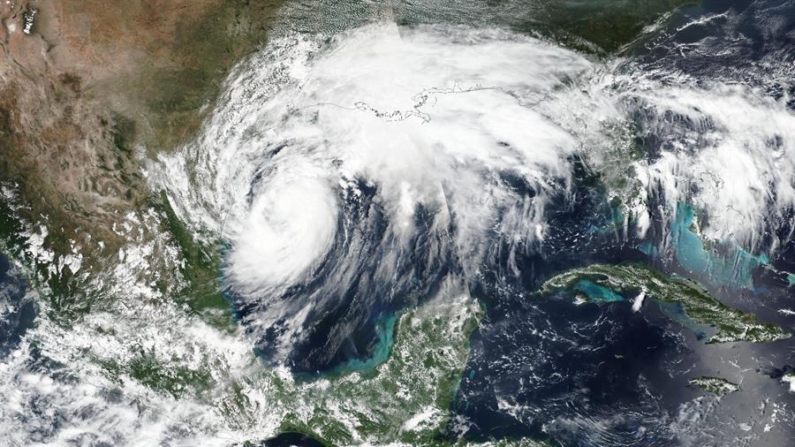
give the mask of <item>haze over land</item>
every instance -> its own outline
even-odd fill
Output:
[[[292,442],[340,445],[780,445],[793,435],[794,316],[795,104],[794,6],[789,1],[715,2],[359,1],[0,1],[0,386],[0,431],[15,445],[281,445]]]

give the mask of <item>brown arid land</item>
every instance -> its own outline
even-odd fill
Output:
[[[127,239],[115,229],[125,224],[129,215],[155,209],[160,227],[174,239],[185,261],[180,268],[196,309],[229,307],[217,291],[218,257],[212,248],[198,247],[171,210],[166,198],[148,189],[141,167],[159,152],[173,150],[194,136],[210,111],[232,66],[263,45],[282,0],[0,0],[0,249],[19,259],[26,257],[25,240],[18,235],[36,233],[44,248],[54,256],[46,262],[28,258],[36,277],[53,291],[52,308],[68,315],[88,310],[92,301],[73,292],[82,288],[68,264],[52,270],[63,256],[80,256],[82,280],[112,265]],[[523,32],[550,30],[549,37],[576,46],[584,39],[597,54],[609,54],[636,37],[645,23],[690,0],[641,0],[637,9],[627,8],[623,2],[598,2],[586,5],[555,0],[538,4],[512,26]],[[401,2],[374,2],[373,8],[400,9]]]
[[[140,169],[144,160],[163,150],[172,150],[195,133],[212,103],[230,67],[263,43],[279,1],[209,0],[0,0],[0,184],[4,190],[0,232],[8,239],[21,222],[33,229],[46,224],[45,248],[59,254],[80,252],[83,271],[101,268],[104,259],[110,259],[123,242],[113,229],[129,212],[135,212],[160,200],[148,191]],[[53,288],[68,286],[68,267],[63,273],[43,278]]]

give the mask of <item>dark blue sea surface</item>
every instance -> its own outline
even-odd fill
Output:
[[[795,333],[795,316],[780,312],[795,306],[795,242],[786,239],[793,221],[771,222],[763,247],[775,237],[785,240],[774,258],[746,251],[733,243],[708,248],[689,227],[700,211],[680,202],[673,225],[658,211],[669,204],[651,202],[652,224],[644,239],[636,239],[633,225],[624,233],[619,208],[611,203],[600,179],[576,158],[570,159],[575,181],[570,191],[552,197],[544,216],[548,228],[543,244],[530,247],[495,233],[476,276],[464,278],[463,263],[448,236],[457,232],[453,223],[445,235],[433,230],[434,209],[415,209],[416,237],[393,258],[388,255],[398,244],[387,231],[386,213],[377,199],[378,187],[360,179],[361,198],[350,200],[340,190],[341,209],[336,240],[310,281],[286,291],[283,296],[251,300],[228,293],[241,320],[256,313],[274,299],[318,303],[311,309],[304,332],[310,335],[291,348],[287,363],[298,377],[310,378],[371,369],[388,357],[397,315],[437,295],[445,278],[455,276],[466,280],[471,295],[485,305],[486,318],[472,337],[470,357],[451,409],[455,414],[446,435],[480,441],[528,437],[566,446],[780,445],[795,438],[794,426],[771,422],[769,405],[795,405],[795,398],[780,382],[781,375],[795,370],[795,339],[765,344],[737,343],[705,345],[710,328],[694,324],[679,306],[647,300],[637,313],[626,296],[584,281],[576,287],[597,302],[576,305],[569,295],[542,296],[537,292],[544,281],[561,272],[595,263],[637,262],[700,282],[718,300]],[[680,8],[663,28],[642,38],[627,50],[628,62],[661,76],[683,72],[706,83],[716,80],[747,83],[772,96],[795,93],[795,76],[783,76],[795,60],[795,1],[708,1]],[[639,107],[635,116],[639,148],[646,159],[653,160],[668,149],[654,122],[672,117],[655,115]],[[701,376],[721,377],[741,384],[743,392],[727,395],[720,400],[689,384],[689,380]],[[272,356],[286,320],[256,335],[259,352],[266,360]],[[533,188],[506,171],[500,180],[519,195],[536,196]],[[390,280],[377,279],[383,262],[398,263]],[[671,236],[671,253],[658,253],[664,239]],[[770,422],[772,431],[763,441],[755,437]],[[681,121],[683,133],[692,123]]]
[[[570,298],[532,296],[541,281],[554,273],[590,263],[643,262],[667,273],[696,279],[725,304],[757,315],[761,321],[776,323],[795,334],[795,317],[778,311],[795,307],[795,292],[791,281],[795,258],[795,242],[790,239],[792,219],[771,223],[769,237],[785,241],[774,259],[748,252],[731,243],[708,249],[689,228],[696,212],[683,203],[672,226],[660,215],[655,215],[646,242],[597,236],[578,244],[560,243],[549,252],[519,260],[524,276],[507,283],[499,268],[472,287],[473,295],[489,304],[487,318],[472,339],[472,352],[466,369],[477,373],[463,378],[453,409],[460,415],[450,426],[450,436],[482,440],[531,437],[566,446],[671,445],[731,445],[768,446],[788,445],[795,436],[791,423],[764,425],[771,420],[769,405],[795,405],[795,398],[779,381],[782,375],[795,370],[795,339],[765,344],[739,343],[705,346],[703,329],[688,323],[687,317],[672,306],[647,301],[639,313],[632,312],[630,302],[616,300],[606,291],[590,290],[605,303],[575,305]],[[683,8],[670,20],[670,26],[642,40],[631,50],[645,68],[666,73],[684,72],[708,82],[720,79],[766,87],[769,95],[795,92],[794,76],[776,78],[775,70],[791,68],[795,57],[795,5],[792,1],[728,2],[709,1]],[[597,198],[589,205],[580,199],[572,211],[561,212],[557,222],[552,217],[552,231],[561,242],[596,211]],[[687,382],[697,376],[715,376],[741,383],[742,391],[723,397],[719,404],[706,404],[711,397]],[[655,159],[664,149],[648,121],[658,118],[638,114],[638,129],[642,132],[641,148],[649,159]],[[655,252],[665,233],[673,236],[672,254]],[[758,434],[770,430],[779,431],[762,439]],[[709,17],[703,24],[685,25]],[[686,417],[699,422],[689,426]]]
[[[33,326],[36,315],[35,303],[25,296],[26,286],[25,281],[21,274],[10,264],[8,259],[0,254],[0,358],[4,357],[16,347],[27,330]]]
[[[430,231],[434,212],[420,207],[416,208],[414,225],[421,230],[408,244],[395,240],[387,231],[387,222],[382,205],[376,200],[378,188],[363,181],[357,187],[362,193],[353,200],[339,190],[341,209],[335,241],[309,282],[292,287],[279,297],[264,297],[260,300],[240,297],[230,290],[227,295],[234,304],[239,319],[244,319],[276,301],[315,302],[306,320],[312,323],[302,330],[309,335],[305,339],[290,346],[291,353],[287,363],[295,374],[305,377],[326,373],[334,375],[347,371],[369,369],[386,359],[390,347],[397,314],[436,295],[445,277],[457,268],[444,235]],[[285,329],[279,322],[258,336],[257,349],[265,359],[271,358],[277,346],[275,341]],[[380,268],[394,269],[388,280],[379,279]],[[395,247],[409,247],[398,251],[396,257],[391,254]]]
[[[299,433],[287,432],[265,441],[260,444],[260,447],[325,447],[324,444],[308,436]]]

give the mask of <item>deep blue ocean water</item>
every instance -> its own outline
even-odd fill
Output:
[[[4,357],[16,347],[27,330],[33,326],[36,314],[36,308],[34,302],[26,298],[25,294],[26,286],[24,279],[14,268],[6,257],[0,254],[0,358]]]
[[[672,226],[656,214],[646,240],[624,236],[614,223],[622,220],[595,178],[584,169],[576,169],[574,194],[554,198],[545,215],[549,230],[541,250],[517,250],[518,255],[509,259],[509,241],[494,239],[490,261],[468,284],[470,294],[484,305],[487,318],[472,337],[470,357],[451,409],[458,415],[448,430],[453,439],[464,430],[466,439],[479,440],[530,437],[568,446],[679,445],[691,434],[677,417],[682,408],[705,394],[687,382],[698,375],[736,377],[727,363],[750,370],[743,385],[744,397],[726,396],[717,410],[702,414],[704,437],[722,446],[739,428],[718,428],[715,421],[736,419],[754,414],[746,402],[770,401],[795,403],[778,381],[784,372],[795,371],[795,342],[791,339],[768,344],[704,345],[710,329],[696,324],[677,306],[647,300],[640,312],[633,312],[627,297],[585,281],[576,287],[599,302],[577,305],[568,297],[534,295],[544,280],[569,269],[595,263],[641,262],[665,272],[696,279],[721,301],[795,333],[795,317],[777,311],[792,306],[795,265],[795,243],[789,241],[774,259],[745,251],[727,241],[725,246],[708,249],[690,227],[698,212],[682,202]],[[310,378],[371,369],[388,358],[397,314],[434,296],[446,276],[460,274],[460,261],[454,252],[434,252],[441,245],[430,232],[419,231],[410,251],[401,254],[394,282],[384,283],[373,279],[385,247],[391,246],[375,188],[362,181],[363,200],[344,204],[339,234],[355,232],[371,242],[355,247],[339,236],[312,283],[295,288],[279,299],[308,299],[322,295],[324,304],[313,310],[306,328],[311,337],[293,348],[288,363],[297,376]],[[627,53],[647,69],[677,70],[698,78],[731,80],[746,83],[762,82],[760,61],[770,57],[795,60],[795,4],[791,1],[706,1],[679,9],[664,29],[641,39]],[[348,285],[327,284],[338,266],[357,259],[355,280]],[[655,159],[664,150],[657,135],[646,133],[640,144],[646,158]],[[230,297],[241,317],[258,310],[257,304]],[[795,90],[795,82],[764,85],[771,96]],[[416,227],[431,228],[432,210],[416,210]],[[657,253],[657,247],[667,233],[673,236],[673,253]],[[265,334],[258,345],[264,358],[268,358],[272,334]],[[785,20],[773,33],[765,27],[774,15]],[[702,44],[704,51],[684,53],[681,43]],[[704,17],[714,17],[700,26],[682,26]],[[793,428],[784,427],[779,439],[795,435]],[[528,195],[536,194],[526,185],[514,184]],[[639,112],[637,118],[640,130],[648,117]],[[522,275],[510,275],[514,261]],[[787,234],[786,222],[773,231]],[[730,46],[733,52],[718,51]]]
[[[795,333],[795,318],[777,311],[791,308],[795,294],[790,273],[795,262],[795,243],[790,239],[775,259],[747,252],[729,242],[713,250],[707,248],[689,228],[695,211],[682,203],[673,226],[665,229],[657,215],[647,241],[611,241],[609,237],[593,238],[582,246],[562,246],[559,252],[541,259],[527,259],[523,272],[531,272],[526,280],[511,284],[516,293],[496,293],[497,276],[474,288],[474,294],[490,303],[486,322],[473,337],[468,369],[478,373],[462,380],[454,408],[468,423],[466,437],[477,440],[530,437],[552,441],[554,445],[590,446],[645,445],[681,445],[688,436],[704,438],[690,445],[784,445],[782,439],[795,439],[793,428],[785,426],[778,440],[742,444],[737,423],[727,428],[720,419],[736,421],[767,417],[750,403],[777,401],[795,405],[795,400],[778,381],[784,372],[793,371],[795,343],[792,339],[766,344],[735,343],[724,346],[703,345],[706,329],[694,324],[678,307],[648,301],[638,315],[631,311],[631,304],[586,283],[579,288],[608,303],[578,305],[554,297],[529,301],[517,292],[538,286],[538,279],[577,265],[599,262],[640,261],[664,271],[696,279],[725,304],[756,314],[762,321],[773,322]],[[740,82],[755,82],[756,61],[781,52],[782,64],[795,60],[795,3],[782,1],[730,2],[707,1],[681,9],[671,20],[671,26],[653,38],[644,39],[634,50],[638,59],[652,68],[676,69],[705,79],[733,78]],[[738,378],[734,365],[749,372],[738,376],[745,379],[743,393],[725,397],[718,408],[699,414],[699,426],[678,431],[676,417],[683,406],[704,394],[686,382],[697,375]],[[666,229],[673,235],[673,263],[664,263],[656,248]],[[674,43],[703,41],[716,50],[683,54]],[[553,226],[575,227],[594,212],[581,202],[582,214]],[[645,136],[643,149],[651,159],[662,150],[653,134]],[[724,12],[727,17],[675,32],[686,22]],[[764,29],[774,15],[785,22],[774,34]],[[782,222],[774,231],[786,235],[792,223]],[[795,83],[770,89],[773,96],[779,88],[794,91]],[[729,46],[735,51],[722,53],[717,49]],[[458,428],[451,426],[452,437]]]

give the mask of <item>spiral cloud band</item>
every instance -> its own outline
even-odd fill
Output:
[[[606,177],[631,177],[624,199],[635,217],[634,231],[642,238],[651,224],[649,202],[654,197],[665,203],[663,218],[672,219],[677,202],[689,200],[706,209],[713,220],[707,236],[746,242],[747,229],[768,224],[767,214],[780,215],[793,203],[792,176],[792,135],[780,134],[793,119],[775,103],[755,103],[744,91],[720,86],[680,91],[669,78],[633,76],[631,68],[599,65],[574,52],[503,31],[447,27],[400,28],[390,24],[375,24],[326,39],[296,35],[283,36],[239,68],[201,137],[176,156],[164,157],[151,175],[166,188],[183,220],[230,243],[223,270],[224,285],[258,347],[273,360],[309,369],[363,354],[379,317],[434,295],[445,278],[472,279],[495,255],[507,258],[511,270],[515,253],[542,245],[548,232],[545,211],[550,200],[570,200],[574,159]],[[632,145],[629,129],[639,122],[656,135],[665,135],[660,156],[613,165],[616,151]],[[722,125],[732,118],[727,110],[768,114],[772,119],[754,120],[742,135]],[[752,178],[770,179],[763,185],[714,183],[737,174],[742,157],[755,159],[743,168],[759,170]],[[295,353],[303,344],[324,347],[297,359]],[[717,155],[728,150],[738,155],[728,160]],[[780,142],[768,155],[766,141]],[[762,143],[749,144],[747,134]],[[720,105],[732,101],[730,110]]]

